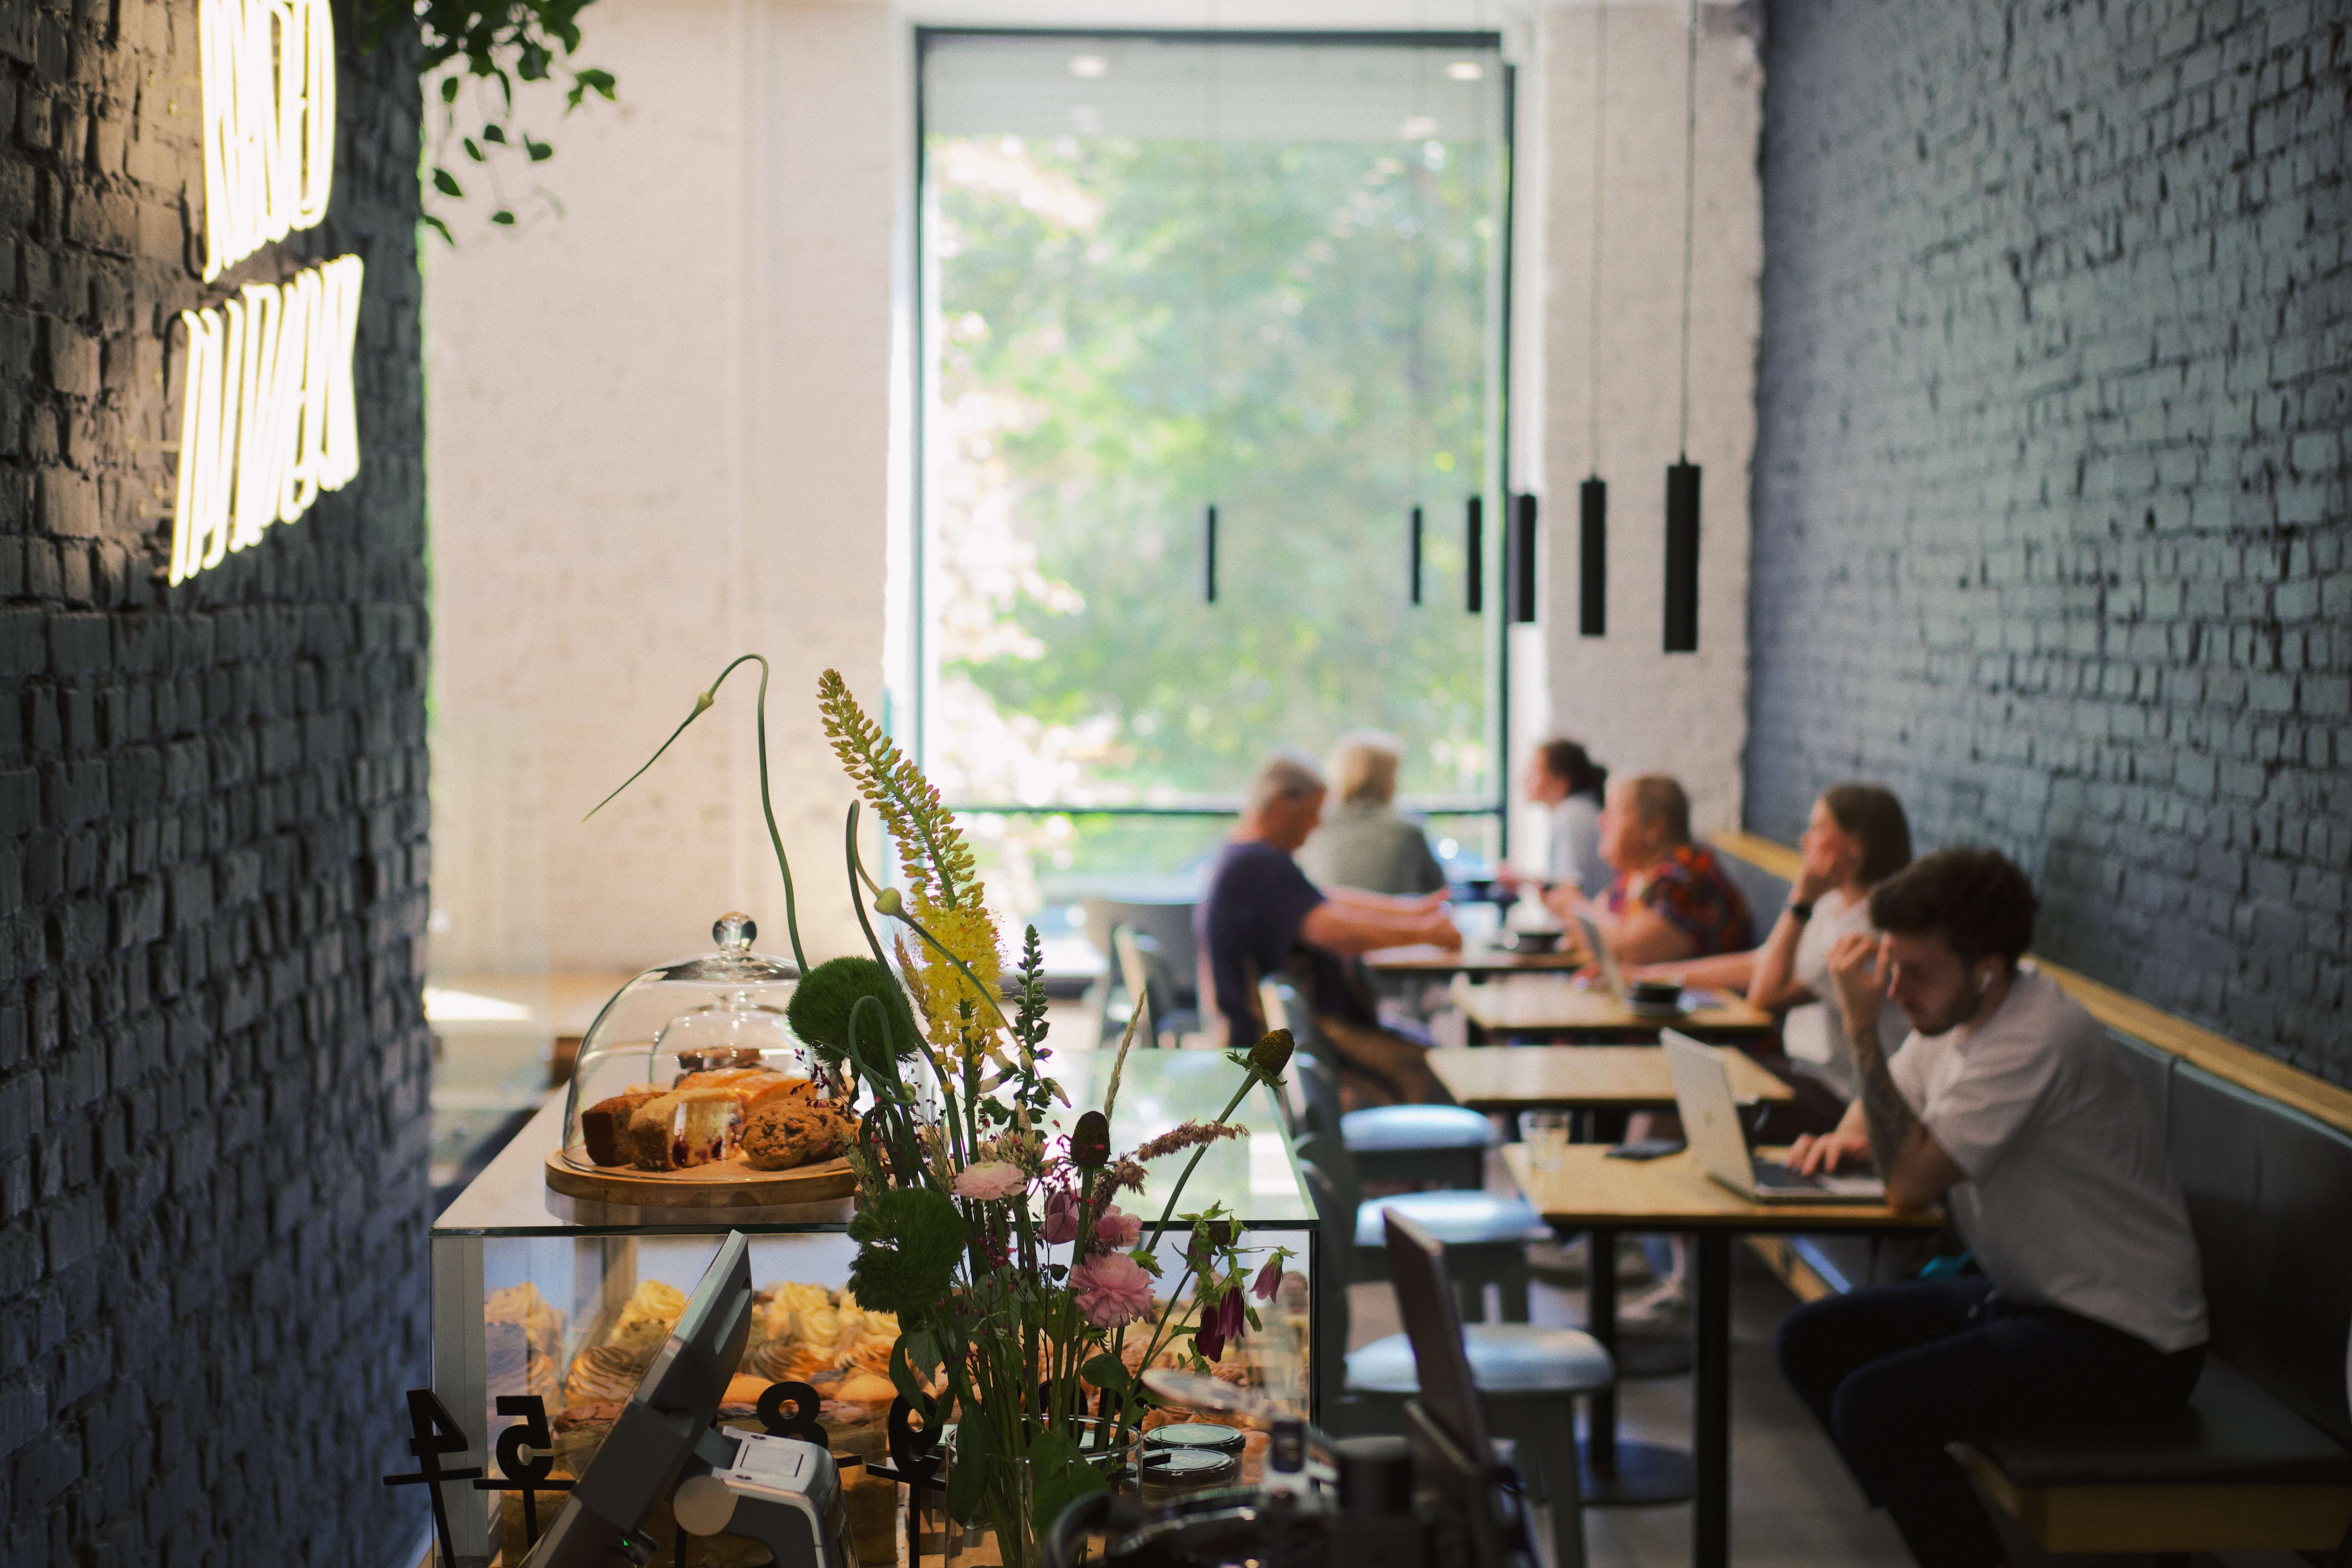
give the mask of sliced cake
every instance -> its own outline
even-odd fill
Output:
[[[677,1089],[647,1101],[633,1114],[628,1132],[636,1167],[655,1171],[685,1169],[725,1160],[733,1154],[742,1113],[740,1099],[728,1088]]]
[[[581,1131],[590,1160],[601,1166],[630,1164],[635,1153],[627,1132],[635,1111],[665,1092],[652,1085],[635,1085],[593,1105],[581,1112]]]

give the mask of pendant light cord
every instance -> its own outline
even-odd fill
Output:
[[[1686,51],[1685,199],[1685,213],[1682,302],[1682,339],[1680,447],[1686,462],[1689,409],[1692,280],[1695,199],[1696,72],[1697,57],[1697,29],[1699,0],[1690,0]]]
[[[1589,376],[1590,431],[1589,445],[1591,473],[1598,478],[1601,426],[1601,285],[1605,177],[1606,41],[1607,0],[1600,0],[1595,8],[1594,182],[1592,204],[1592,247],[1591,278],[1590,373]]]

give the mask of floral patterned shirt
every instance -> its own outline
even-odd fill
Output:
[[[1676,848],[1664,859],[1639,872],[1621,874],[1613,881],[1602,903],[1612,915],[1622,916],[1634,907],[1646,907],[1693,941],[1695,958],[1747,951],[1755,946],[1753,923],[1746,899],[1709,850],[1687,843]]]

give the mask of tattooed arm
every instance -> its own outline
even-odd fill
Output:
[[[1882,940],[1862,932],[1841,937],[1830,954],[1831,975],[1856,1064],[1858,1089],[1855,1102],[1871,1152],[1885,1184],[1889,1203],[1898,1208],[1925,1207],[1967,1175],[1927,1131],[1895,1081],[1876,1028],[1880,1009],[1885,1005],[1890,960],[1885,955]]]

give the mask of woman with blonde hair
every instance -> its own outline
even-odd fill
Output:
[[[1402,896],[1423,895],[1445,888],[1446,879],[1420,826],[1396,812],[1393,803],[1402,749],[1395,737],[1376,730],[1357,730],[1340,737],[1329,767],[1337,799],[1298,858],[1315,883]]]

